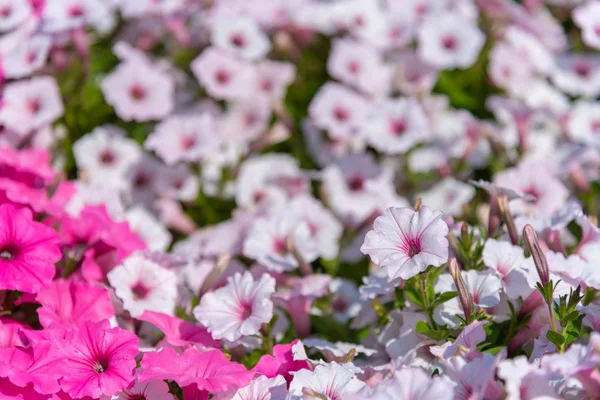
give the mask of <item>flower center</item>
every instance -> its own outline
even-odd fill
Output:
[[[148,295],[150,291],[143,283],[139,282],[137,282],[131,289],[133,295],[136,300],[141,300],[145,299]]]
[[[0,258],[4,261],[11,261],[15,259],[18,256],[19,252],[18,248],[14,245],[13,244],[9,244],[5,246],[0,250]]]
[[[337,312],[343,312],[347,310],[349,305],[347,301],[342,297],[340,297],[342,296],[335,298],[332,303],[332,309]]]
[[[245,39],[242,34],[237,33],[233,35],[232,35],[230,40],[231,42],[235,47],[242,48],[246,47],[247,43]]]
[[[130,96],[133,100],[138,101],[143,100],[147,95],[147,90],[137,83],[130,88],[129,92]]]
[[[415,256],[421,252],[422,251],[421,244],[420,240],[417,238],[408,238],[410,239],[406,239],[402,246],[402,250],[411,258]]]
[[[241,309],[240,318],[243,320],[247,319],[252,315],[253,311],[253,306],[251,302],[245,302],[241,304]]]
[[[350,114],[347,109],[339,106],[335,108],[333,112],[335,117],[338,121],[343,122],[349,119],[350,115]]]
[[[273,249],[275,253],[279,255],[283,255],[287,254],[288,251],[285,239],[281,238],[276,238],[273,242]]]
[[[578,75],[582,77],[588,77],[591,71],[591,67],[587,64],[583,63],[579,64],[574,65],[574,72]]]
[[[215,76],[216,80],[221,84],[226,84],[230,81],[231,77],[230,73],[227,71],[223,69],[220,69],[216,72]]]
[[[390,121],[390,129],[393,134],[399,136],[406,132],[407,126],[406,121],[403,119],[396,119]]]
[[[181,146],[183,150],[189,150],[196,146],[197,140],[195,139],[197,138],[192,135],[186,135],[181,141]]]
[[[353,74],[357,74],[358,73],[360,69],[360,65],[358,62],[354,61],[350,61],[347,67],[349,72]]]
[[[11,16],[12,12],[12,8],[10,6],[6,6],[2,8],[0,8],[0,16],[4,18],[7,18]]]
[[[104,372],[108,370],[109,364],[107,360],[103,358],[100,359],[95,361],[95,362],[92,367],[95,372],[99,374]]]
[[[28,109],[31,114],[34,115],[38,114],[41,109],[41,103],[39,99],[37,98],[33,98],[28,101],[27,106]]]
[[[458,44],[457,40],[454,36],[450,35],[445,35],[442,39],[441,43],[444,48],[448,50],[456,50]]]
[[[362,176],[358,175],[354,175],[347,180],[347,185],[352,192],[360,191],[364,188],[365,180]]]
[[[103,151],[100,155],[100,160],[102,164],[107,165],[111,165],[115,163],[116,158],[113,152],[108,149]]]

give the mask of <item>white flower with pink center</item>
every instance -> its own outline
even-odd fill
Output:
[[[0,32],[6,32],[18,27],[20,25],[32,14],[32,8],[29,0],[0,0]]]
[[[3,72],[5,77],[15,79],[24,78],[31,75],[45,65],[52,43],[51,37],[41,34],[30,36],[30,33],[19,30],[14,33],[5,35],[0,43],[0,56],[2,59],[2,64]]]
[[[406,280],[425,270],[431,265],[438,267],[447,262],[448,258],[448,241],[446,237],[448,233],[448,225],[443,221],[441,212],[422,206],[420,210],[416,211],[410,208],[390,208],[374,221],[374,230],[368,232],[361,250],[365,254],[369,255],[373,262],[386,269],[390,280],[398,278]]]
[[[600,146],[600,105],[599,103],[581,100],[576,102],[569,114],[567,125],[567,131],[573,140],[578,142]]]
[[[209,95],[217,99],[235,100],[249,97],[250,89],[255,81],[255,76],[256,72],[250,64],[236,58],[225,51],[214,47],[208,47],[191,63],[191,68],[194,74],[199,81],[205,88]]]
[[[573,10],[572,15],[573,20],[578,27],[582,29],[582,38],[585,44],[594,48],[599,49],[600,47],[600,2],[594,1],[590,1],[581,5]]]
[[[256,79],[256,90],[269,98],[276,99],[284,97],[287,87],[293,82],[296,75],[296,68],[294,64],[285,62],[280,62],[268,60],[264,60],[257,64],[256,69],[257,76]]]
[[[146,149],[153,150],[169,165],[173,165],[181,161],[196,162],[216,152],[221,142],[220,136],[218,135],[216,123],[213,116],[208,113],[204,113],[199,115],[191,115],[171,116],[160,123],[155,130],[147,139],[144,145]]]
[[[521,295],[524,299],[531,291],[527,279],[527,271],[521,267],[525,259],[522,248],[515,246],[508,242],[492,239],[488,239],[483,250],[483,262],[489,268],[493,269],[496,274],[502,281],[502,285],[507,295],[511,299],[516,299]]]
[[[320,399],[337,400],[342,400],[347,396],[358,392],[366,388],[366,384],[358,379],[353,372],[344,365],[341,365],[335,362],[328,364],[317,365],[313,372],[307,369],[303,369],[293,373],[294,377],[289,386],[290,400],[316,400]]]
[[[413,98],[399,98],[401,99],[386,100],[373,104],[370,110],[368,122],[366,125],[366,137],[368,142],[376,149],[387,154],[404,154],[415,145],[428,139],[430,135],[430,128],[428,120],[421,105]]]
[[[282,375],[278,375],[270,379],[265,376],[261,376],[255,379],[248,385],[242,388],[232,388],[224,392],[216,394],[213,398],[215,400],[285,400],[288,394],[286,381]]]
[[[475,62],[484,43],[485,37],[473,21],[471,21],[458,14],[448,13],[444,13],[434,17],[428,18],[420,28],[418,32],[419,44],[418,48],[419,54],[425,61],[436,67],[445,69],[454,68],[468,68]]]
[[[487,271],[468,270],[462,272],[462,276],[472,297],[473,303],[476,307],[485,308],[491,308],[500,304],[500,294],[502,287],[501,279]],[[460,323],[456,315],[464,316],[463,310],[458,298],[454,298],[437,307],[434,312],[434,317],[435,321],[441,324],[447,324],[452,328],[460,327]],[[434,286],[436,293],[440,293],[453,291],[457,291],[454,281],[450,274],[445,273],[440,275]]]
[[[270,298],[275,291],[275,279],[265,273],[256,281],[248,271],[242,274],[238,273],[228,279],[227,285],[213,292],[206,293],[201,299],[200,303],[193,311],[195,318],[205,326],[215,339],[225,339],[229,341],[235,341],[242,337],[257,334],[264,323],[268,323],[273,318],[273,303]]]
[[[462,214],[464,205],[471,201],[475,194],[475,190],[473,186],[459,181],[452,177],[446,177],[428,190],[418,195],[424,203],[429,205],[434,208],[442,210],[446,214],[454,216],[458,216]]]
[[[136,121],[140,122],[161,119],[168,115],[174,108],[174,97],[175,83],[173,78],[170,74],[155,67],[147,60],[136,57],[130,57],[124,61],[110,74],[102,81],[101,88],[107,102],[114,107],[118,116],[125,121]]]
[[[330,137],[334,139],[343,139],[349,137],[362,131],[366,120],[368,109],[368,101],[362,96],[341,84],[329,82],[322,86],[312,100],[309,106],[309,115],[314,121],[319,128],[326,130]]]
[[[243,255],[256,260],[272,271],[279,272],[293,270],[299,266],[298,260],[290,250],[288,245],[291,244],[305,262],[309,263],[315,260],[318,255],[317,245],[307,222],[297,215],[284,212],[279,212],[271,216],[255,220],[243,244]]]
[[[134,318],[141,315],[148,310],[173,315],[175,308],[178,294],[177,283],[177,276],[175,272],[164,268],[155,262],[147,258],[141,253],[135,253],[124,260],[122,264],[116,267],[107,274],[107,278],[111,286],[115,289],[115,293],[123,302],[123,306]]]
[[[42,76],[10,83],[4,86],[2,107],[0,107],[0,124],[22,135],[25,135],[48,124],[52,123],[57,119],[62,116],[64,109],[59,89],[55,79],[48,76]]]
[[[223,18],[215,23],[212,28],[212,37],[214,44],[227,51],[242,58],[250,60],[254,60],[262,58],[269,52],[271,45],[269,40],[256,21],[250,18],[241,17],[235,18]]]
[[[575,97],[582,96],[589,98],[596,98],[600,93],[600,57],[595,54],[585,54],[567,53],[562,55],[557,56],[556,64],[557,68],[552,71],[552,80],[556,86],[568,94]]]

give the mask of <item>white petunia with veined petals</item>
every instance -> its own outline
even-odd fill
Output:
[[[294,377],[289,386],[290,400],[317,400],[321,399],[336,400],[340,400],[347,396],[358,392],[366,388],[366,384],[358,379],[353,372],[342,365],[332,361],[332,363],[323,365],[317,365],[314,371],[303,369],[294,373]]]
[[[256,21],[250,18],[239,17],[233,18],[221,19],[214,24],[212,28],[212,38],[215,45],[242,58],[250,60],[254,60],[262,58],[269,52],[271,45],[269,40]]]
[[[269,217],[256,219],[243,244],[243,254],[248,257],[254,259],[262,264],[271,271],[280,272],[293,270],[299,266],[298,262],[288,247],[290,241],[297,253],[308,263],[314,261],[318,255],[317,245],[307,222],[298,215],[279,212]]]
[[[170,113],[174,106],[174,97],[175,83],[172,76],[152,65],[149,61],[136,57],[131,57],[117,66],[117,68],[102,81],[101,88],[107,102],[114,107],[118,116],[125,121],[135,121],[139,122],[162,119]]]
[[[376,103],[371,106],[366,126],[366,137],[368,142],[376,149],[387,154],[404,154],[411,148],[417,144],[426,140],[430,135],[430,130],[429,123],[422,107],[414,98],[388,100]]]
[[[195,318],[205,326],[215,339],[225,339],[229,341],[234,341],[244,336],[253,335],[258,333],[263,324],[267,323],[273,318],[273,304],[271,297],[275,290],[275,279],[264,273],[259,280],[254,280],[249,271],[242,274],[238,273],[228,279],[227,285],[212,292],[207,293],[201,298],[201,302],[193,311]]]
[[[29,0],[0,0],[0,32],[7,32],[17,27],[25,21],[32,13],[32,8]]]
[[[106,275],[110,284],[115,290],[116,295],[123,301],[123,306],[134,318],[140,316],[146,311],[153,311],[173,315],[175,308],[178,294],[177,285],[177,277],[174,271],[164,268],[155,262],[147,258],[141,253],[134,253]]]
[[[2,107],[0,107],[0,124],[16,132],[21,135],[25,135],[48,124],[52,123],[57,119],[63,115],[64,108],[58,85],[53,77],[47,76],[41,76],[27,80],[23,80],[9,83],[4,86]]]
[[[467,68],[474,64],[486,38],[474,23],[458,14],[446,13],[426,19],[418,32],[419,43],[418,51],[423,60],[439,68],[449,69],[452,68]]]
[[[202,158],[215,153],[221,142],[213,116],[207,113],[199,115],[172,116],[166,119],[158,125],[153,133],[149,136],[144,145],[145,148],[153,150],[169,165],[173,165],[181,161],[194,162],[199,162]]]
[[[457,216],[461,214],[463,209],[463,205],[471,201],[475,194],[475,190],[472,185],[466,184],[451,177],[447,177],[428,190],[417,196],[422,199],[424,203],[428,204],[437,209],[443,210],[447,215]]]
[[[484,264],[489,268],[493,269],[498,277],[502,280],[502,285],[507,295],[511,299],[516,299],[520,296],[525,298],[531,291],[527,279],[527,271],[521,267],[525,259],[522,248],[515,246],[508,242],[491,239],[487,239],[482,255]]]
[[[285,400],[288,394],[286,381],[282,375],[279,375],[270,379],[265,376],[261,376],[255,379],[248,385],[242,388],[233,388],[218,394],[212,399],[217,400]]]
[[[423,206],[418,212],[410,208],[388,208],[384,214],[376,219],[374,223],[374,230],[367,233],[361,252],[370,256],[372,261],[387,270],[389,279],[400,278],[406,280],[427,269],[430,264],[437,267],[447,262],[448,258],[448,241],[446,237],[448,233],[448,226],[442,219],[442,212]]]

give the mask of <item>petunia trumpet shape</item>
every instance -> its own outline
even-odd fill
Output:
[[[386,269],[390,280],[398,278],[407,280],[428,268],[429,265],[440,266],[448,261],[448,241],[446,237],[448,233],[448,226],[442,219],[442,213],[423,206],[418,211],[408,208],[390,208],[374,221],[374,230],[368,232],[361,250],[364,254],[368,254],[373,262]]]

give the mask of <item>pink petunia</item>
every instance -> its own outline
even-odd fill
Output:
[[[107,290],[101,286],[70,280],[56,280],[48,287],[38,293],[36,299],[42,306],[37,309],[40,322],[44,327],[48,327],[56,322],[69,328],[84,322],[97,322],[114,317],[115,313]]]
[[[247,370],[244,366],[228,360],[221,351],[215,350],[203,352],[190,348],[181,354],[170,348],[165,348],[159,352],[150,352],[145,354],[141,362],[142,371],[138,378],[140,382],[156,379],[164,379],[175,380],[182,388],[196,383],[199,390],[214,393],[224,391],[233,386],[242,387],[248,384],[254,376],[253,372]]]
[[[427,269],[428,265],[440,266],[448,260],[448,241],[446,237],[448,230],[447,224],[441,219],[442,213],[423,206],[418,212],[408,208],[391,208],[375,220],[374,230],[369,232],[361,249],[364,254],[368,254],[374,262],[387,270],[390,279],[399,278],[408,279]]]
[[[62,389],[73,397],[77,398],[87,396],[97,398],[103,395],[111,396],[126,388],[134,379],[136,363],[135,358],[139,352],[138,345],[139,339],[132,333],[119,328],[110,328],[109,321],[105,320],[101,322],[88,322],[81,325],[69,332],[66,337],[63,350],[64,376],[61,382]]]
[[[5,204],[0,206],[0,218],[2,228],[0,230],[0,289],[18,290],[30,293],[35,293],[50,284],[55,274],[54,263],[58,261],[61,257],[58,234],[51,228],[33,220],[31,210],[24,208],[17,208],[11,205]]]
[[[190,344],[199,345],[205,347],[212,347],[216,348],[220,347],[220,343],[211,337],[206,328],[184,320],[162,313],[151,311],[146,311],[136,319],[145,321],[154,325],[164,333],[166,342],[173,346],[184,346]]]
[[[298,338],[289,344],[282,344],[274,346],[273,351],[273,356],[267,354],[262,356],[254,368],[254,370],[268,377],[275,377],[279,375],[284,376],[288,382],[291,381],[293,372],[303,369],[311,369],[302,343]]]

